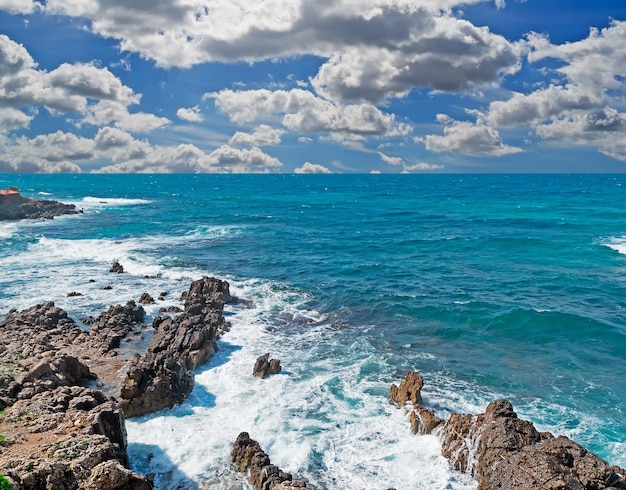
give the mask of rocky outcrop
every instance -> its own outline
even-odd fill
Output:
[[[95,377],[90,371],[89,367],[75,355],[72,346],[88,342],[89,335],[68,318],[65,311],[56,307],[51,301],[8,316],[0,325],[0,334],[3,340],[0,349],[0,410],[22,399],[29,399],[38,394],[63,386],[69,386],[87,382]]]
[[[147,293],[143,293],[138,301],[141,304],[154,304],[155,302],[155,300]]]
[[[421,390],[423,386],[423,377],[414,371],[398,386],[392,385],[390,394],[393,400],[411,411],[410,419],[413,432],[427,433],[432,432],[440,438],[444,455],[455,469],[472,474],[478,482],[478,490],[504,489],[529,490],[543,489],[560,490],[599,490],[613,488],[626,490],[623,470],[611,466],[567,437],[556,437],[549,433],[537,431],[531,422],[519,419],[508,400],[498,400],[491,403],[483,414],[476,415],[464,414],[454,414],[444,423],[436,418],[432,410],[421,407]]]
[[[267,353],[259,357],[258,357],[253,368],[253,376],[262,378],[266,378],[267,376],[275,374],[279,374],[281,370],[280,360],[274,359],[269,360],[269,353]]]
[[[76,209],[75,205],[61,203],[56,201],[48,200],[37,200],[24,197],[18,193],[14,193],[6,195],[0,193],[0,221],[9,220],[34,219],[43,218],[50,219],[54,217],[69,214],[77,214],[83,212]]]
[[[174,317],[158,317],[153,320],[153,337],[145,357],[137,356],[129,363],[127,375],[122,384],[119,396],[121,405],[125,415],[129,417],[136,416],[171,407],[185,400],[193,388],[194,383],[193,370],[206,361],[217,349],[216,341],[224,331],[228,330],[230,325],[222,316],[224,304],[230,300],[229,286],[227,282],[214,278],[205,277],[192,283],[188,292],[183,295],[185,303],[184,312]]]
[[[539,433],[531,422],[519,419],[508,401],[498,400],[490,403],[484,413],[477,416],[465,415],[454,415],[437,431],[442,441],[442,452],[458,470],[472,473],[478,481],[478,489],[508,488],[513,489],[563,489],[598,490],[612,488],[626,489],[622,476],[606,462],[591,453],[567,437],[555,437],[549,433]]]
[[[240,433],[235,442],[231,454],[232,460],[239,472],[247,472],[250,482],[256,490],[283,490],[291,488],[296,488],[307,489],[306,483],[301,481],[294,481],[292,475],[284,472],[276,466],[271,464],[269,456],[264,452],[256,441],[252,440],[247,432]]]
[[[422,400],[421,391],[424,385],[424,380],[420,373],[416,372],[409,372],[406,377],[399,386],[392,384],[390,391],[390,398],[398,404],[410,412],[410,425],[412,433],[429,434],[443,421],[435,416],[434,410],[427,408],[421,406]]]
[[[96,378],[89,366],[92,349],[91,336],[67,317],[67,313],[51,303],[44,303],[7,317],[0,325],[0,361],[2,368],[0,379],[0,404],[4,410],[0,417],[0,434],[6,435],[0,451],[0,472],[9,478],[15,489],[81,489],[146,490],[153,487],[150,478],[132,472],[128,467],[125,424],[117,402],[100,391],[87,386]]]

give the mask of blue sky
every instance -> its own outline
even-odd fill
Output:
[[[622,0],[583,1],[561,0],[203,0],[124,1],[120,0],[0,0],[0,172],[65,172],[154,173],[158,172],[265,173],[626,172],[626,3]]]

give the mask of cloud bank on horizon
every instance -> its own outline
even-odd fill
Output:
[[[0,107],[0,173],[57,172],[339,173],[344,172],[625,172],[626,166],[626,9],[622,0],[608,0],[591,7],[581,0],[529,1],[479,0],[165,0],[157,2],[129,2],[118,0],[0,0]]]

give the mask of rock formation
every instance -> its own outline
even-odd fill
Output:
[[[114,273],[119,274],[124,273],[124,269],[122,265],[117,261],[115,261],[112,265],[109,271],[110,273]]]
[[[37,200],[24,197],[20,195],[18,191],[2,191],[0,194],[0,221],[7,220],[35,219],[42,218],[51,218],[67,214],[77,214],[83,212],[76,210],[76,206],[61,203],[56,201],[48,200]]]
[[[192,283],[188,292],[184,293],[185,305],[184,312],[175,317],[156,317],[153,322],[153,337],[145,357],[135,356],[129,365],[127,375],[122,384],[120,395],[120,402],[125,415],[129,417],[136,416],[166,408],[170,408],[186,399],[194,385],[193,370],[206,361],[217,349],[216,341],[223,332],[228,330],[230,325],[222,315],[224,304],[230,300],[229,286],[227,282],[212,278],[205,277]]]
[[[128,459],[126,453],[126,432],[123,418],[115,400],[87,386],[95,377],[88,365],[92,345],[90,335],[68,318],[67,313],[50,303],[44,303],[7,317],[0,325],[0,361],[2,369],[0,376],[0,405],[4,410],[0,417],[0,434],[6,435],[0,453],[0,472],[10,480],[16,490],[24,489],[147,490],[153,487],[151,480],[128,469]]]
[[[234,464],[239,472],[248,472],[250,482],[256,490],[283,490],[291,488],[296,488],[307,489],[306,483],[301,481],[294,481],[292,475],[284,472],[276,466],[271,464],[269,456],[263,451],[258,443],[250,438],[248,432],[241,432],[235,441],[231,455]]]
[[[274,359],[269,360],[269,352],[264,355],[258,357],[253,368],[253,376],[262,378],[266,378],[267,376],[275,374],[279,374],[281,370],[280,360]]]
[[[432,430],[442,441],[442,453],[456,470],[472,474],[478,481],[478,490],[502,489],[531,490],[541,489],[562,490],[599,490],[613,488],[625,490],[624,470],[611,466],[567,437],[556,437],[547,432],[539,433],[532,423],[518,418],[508,400],[498,400],[489,404],[485,412],[476,416],[465,414],[454,414],[443,424],[434,417],[427,418],[417,410],[411,413],[411,425],[414,417],[420,419],[420,432],[426,433]],[[393,385],[391,391],[392,398],[402,405],[402,401],[421,399],[419,392],[424,383],[420,373],[410,373],[400,387]]]
[[[410,411],[410,424],[412,433],[429,434],[436,427],[443,422],[435,416],[434,410],[427,408],[421,406],[422,400],[421,393],[424,383],[423,377],[417,372],[409,372],[405,380],[401,382],[399,387],[392,383],[390,391],[390,398],[402,407]]]
[[[156,302],[155,301],[152,297],[152,296],[147,293],[143,293],[138,301],[141,304],[153,304]]]

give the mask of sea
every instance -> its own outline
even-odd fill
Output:
[[[317,489],[475,489],[471,476],[451,470],[434,435],[411,435],[408,412],[389,401],[390,385],[402,381],[409,370],[424,375],[423,404],[445,419],[453,413],[481,413],[492,400],[508,398],[519,417],[532,421],[539,430],[569,437],[612,464],[626,467],[626,175],[515,175],[0,175],[0,188],[17,185],[24,196],[73,203],[84,213],[52,219],[0,223],[0,316],[51,300],[77,321],[148,293],[155,298],[168,293],[153,305],[147,305],[146,339],[160,308],[180,305],[180,296],[194,280],[210,275],[229,281],[232,294],[243,301],[226,306],[225,315],[233,328],[218,341],[219,352],[196,371],[194,391],[183,405],[127,421],[128,449],[134,470],[154,473],[157,489],[250,489],[249,483],[230,463],[231,446],[242,430],[258,441],[276,465]],[[251,376],[256,357],[266,353],[282,362],[282,373],[262,380]],[[125,274],[108,273],[114,260],[123,264]]]

